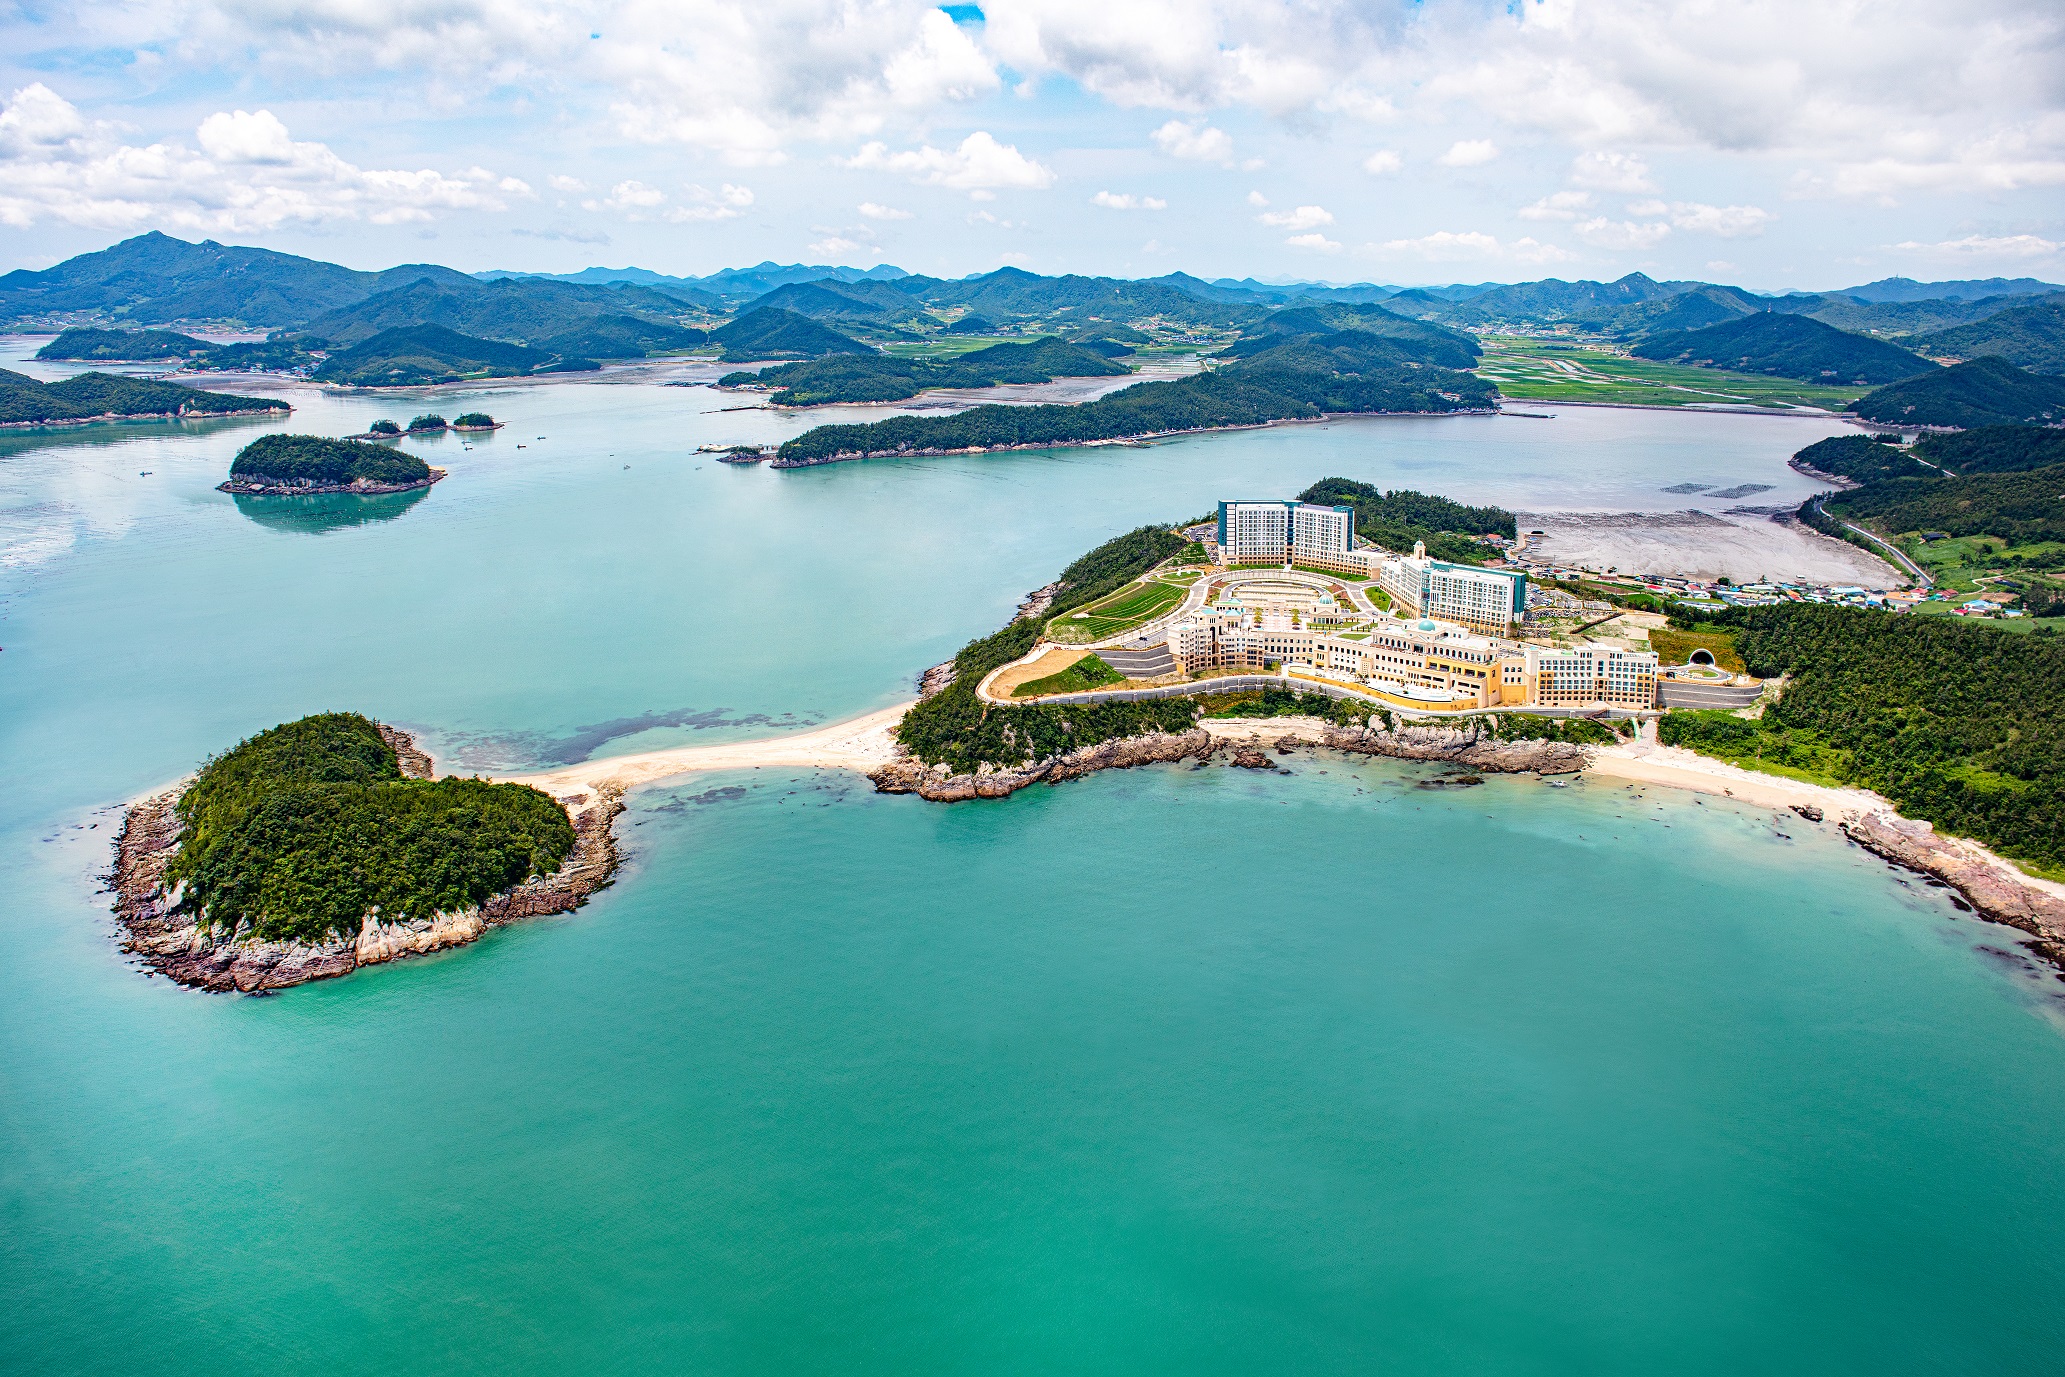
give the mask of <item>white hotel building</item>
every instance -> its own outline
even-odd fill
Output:
[[[1306,562],[1341,561],[1349,555],[1353,544],[1353,510],[1344,506],[1324,506],[1286,501],[1223,501],[1219,504],[1217,538],[1221,564],[1278,564]]]

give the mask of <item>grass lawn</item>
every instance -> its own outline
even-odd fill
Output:
[[[1475,371],[1512,400],[1573,401],[1671,406],[1706,405],[1751,405],[1788,411],[1803,406],[1835,412],[1843,409],[1868,389],[1826,386],[1785,379],[1625,357],[1602,344],[1494,336],[1481,339],[1485,357]]]
[[[1915,532],[1891,538],[1896,546],[1935,577],[1940,586],[1967,592],[1985,591],[1987,587],[1976,582],[1981,576],[2002,575],[2029,588],[2065,584],[2065,572],[2033,573],[2028,570],[2030,563],[2055,570],[2065,564],[2065,544],[2051,542],[2014,546],[1995,536],[1964,536],[1924,543]],[[2004,563],[2007,556],[2017,557],[2019,564]]]
[[[1116,635],[1146,622],[1174,608],[1185,596],[1186,590],[1173,584],[1155,581],[1142,584],[1131,584],[1078,611],[1088,616],[1071,613],[1053,619],[1048,626],[1049,635],[1060,643],[1080,643]]]
[[[1703,632],[1682,631],[1671,628],[1654,628],[1648,632],[1649,647],[1657,653],[1660,665],[1673,666],[1685,664],[1693,650],[1705,649],[1711,653],[1718,667],[1737,673],[1747,672],[1734,647],[1733,632]]]

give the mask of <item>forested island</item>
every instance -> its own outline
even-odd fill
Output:
[[[215,990],[267,990],[346,973],[354,967],[468,942],[499,921],[571,909],[607,882],[615,860],[607,826],[618,805],[607,799],[575,819],[553,798],[529,786],[463,778],[429,779],[430,763],[407,736],[354,713],[323,713],[264,731],[208,762],[190,783],[131,809],[119,845],[115,890],[127,948],[178,982]]]
[[[0,426],[66,425],[129,420],[202,418],[285,413],[292,409],[279,399],[209,392],[174,384],[92,371],[47,384],[19,373],[0,368]]]
[[[868,424],[821,426],[782,444],[773,467],[790,468],[866,457],[939,454],[972,449],[1033,448],[1242,426],[1344,413],[1433,414],[1491,410],[1498,396],[1495,386],[1469,374],[1428,364],[1400,363],[1395,341],[1364,332],[1346,331],[1322,335],[1290,335],[1268,348],[1205,373],[1171,381],[1139,383],[1082,405],[982,406],[947,417],[898,417]]]
[[[776,405],[791,406],[898,401],[928,389],[989,387],[1004,384],[1043,384],[1060,377],[1124,377],[1131,371],[1090,349],[1051,337],[1027,343],[1001,343],[952,358],[933,360],[908,359],[879,354],[846,354],[727,374],[719,378],[719,387],[768,387]]]
[[[258,495],[304,495],[324,493],[392,493],[430,486],[444,477],[446,471],[429,466],[419,457],[381,444],[304,435],[273,434],[261,437],[243,448],[233,461],[228,479],[217,488],[228,493]]]
[[[107,362],[126,361],[146,362],[182,360],[211,351],[216,347],[205,340],[181,333],[161,330],[121,330],[86,327],[74,327],[63,330],[49,343],[39,349],[35,356],[38,360]]]
[[[1679,361],[1738,372],[1786,377],[1812,382],[1869,385],[1890,383],[1938,370],[1936,364],[1894,344],[1838,329],[1807,316],[1764,311],[1697,330],[1672,330],[1654,334],[1629,349],[1635,357],[1663,361]]]

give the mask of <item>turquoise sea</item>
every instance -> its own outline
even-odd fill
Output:
[[[1092,543],[1147,520],[1201,515],[1219,496],[1288,494],[1329,473],[1530,508],[1670,509],[1672,483],[1772,483],[1772,503],[1807,490],[1783,460],[1829,422],[1567,408],[1554,420],[1346,421],[1119,449],[857,464],[786,473],[716,464],[694,445],[790,435],[804,423],[702,388],[583,381],[371,402],[298,391],[291,428],[343,433],[379,415],[485,407],[512,422],[492,439],[421,446],[453,475],[424,495],[253,505],[211,491],[255,423],[7,435],[0,456],[0,1372],[73,1373],[2009,1373],[2054,1371],[2065,1320],[2054,1220],[2065,1201],[2065,1006],[2005,937],[1820,827],[1672,792],[1516,779],[1428,791],[1426,768],[1297,756],[1286,775],[1158,766],[961,807],[879,796],[848,775],[749,770],[635,795],[620,882],[579,913],[498,932],[473,947],[263,999],[209,998],[142,975],[117,952],[99,885],[119,804],[251,732],[312,710],[349,706],[417,729],[448,764],[501,769],[833,720],[882,705]]]

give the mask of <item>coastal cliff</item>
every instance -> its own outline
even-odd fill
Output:
[[[1265,741],[1281,751],[1313,746],[1356,754],[1456,764],[1484,772],[1562,774],[1581,772],[1590,758],[1582,746],[1549,740],[1502,740],[1451,727],[1403,725],[1394,730],[1332,726],[1314,719],[1209,719],[1198,727],[1180,733],[1152,733],[1100,743],[1016,769],[955,774],[907,756],[896,760],[869,775],[880,793],[913,793],[930,801],[951,802],[1002,797],[1035,783],[1057,784],[1102,770],[1189,759],[1205,761],[1222,751],[1233,751],[1237,765]]]
[[[347,974],[356,968],[472,943],[492,927],[522,919],[572,911],[610,883],[619,860],[611,825],[623,808],[621,789],[603,788],[562,799],[574,832],[574,845],[558,868],[466,908],[402,922],[383,923],[375,913],[365,914],[358,934],[318,942],[258,940],[242,930],[226,934],[183,906],[184,885],[164,883],[183,833],[177,807],[191,780],[130,807],[116,842],[116,859],[110,882],[123,949],[177,983],[210,991],[260,993]],[[393,748],[405,779],[432,778],[432,762],[408,734],[382,724],[379,735]]]

